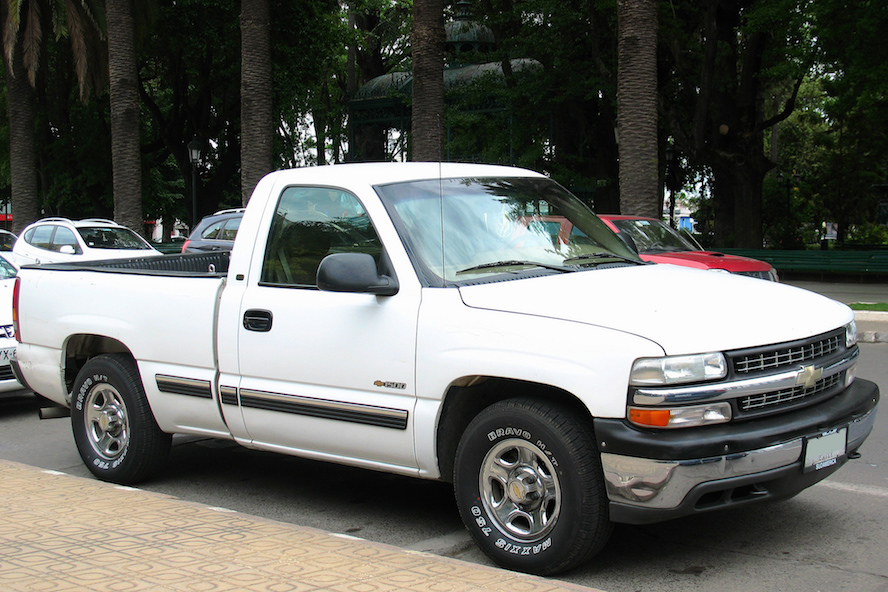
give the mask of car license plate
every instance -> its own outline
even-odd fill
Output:
[[[0,365],[7,365],[11,360],[14,356],[17,348],[13,347],[9,348],[0,349]]]
[[[804,472],[817,471],[835,465],[846,452],[847,428],[841,428],[814,437],[806,438]]]

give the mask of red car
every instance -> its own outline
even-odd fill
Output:
[[[689,236],[684,236],[659,220],[635,216],[611,215],[598,215],[602,220],[623,239],[630,238],[641,258],[646,261],[672,264],[702,269],[722,270],[732,273],[774,281],[778,281],[777,272],[769,263],[755,259],[705,250]]]

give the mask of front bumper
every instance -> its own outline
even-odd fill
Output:
[[[596,419],[595,424],[610,505],[610,518],[616,522],[639,524],[656,522],[696,513],[757,501],[790,497],[828,476],[853,456],[872,430],[880,395],[878,386],[869,381],[858,379],[842,393],[811,407],[753,421],[668,431],[639,429],[622,420]],[[803,457],[807,438],[847,427],[846,453],[833,464],[819,470],[803,471]]]

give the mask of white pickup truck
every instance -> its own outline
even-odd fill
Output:
[[[243,446],[453,483],[458,511],[478,545],[501,566],[548,575],[586,562],[605,545],[613,522],[644,523],[795,495],[854,458],[873,427],[879,394],[876,384],[854,377],[858,353],[853,313],[843,304],[789,286],[723,273],[644,263],[583,204],[543,174],[507,167],[426,162],[324,166],[271,173],[259,183],[246,210],[232,252],[23,267],[14,294],[17,376],[36,393],[70,408],[74,437],[84,462],[98,478],[125,484],[147,479],[164,465],[174,433],[234,440]]]

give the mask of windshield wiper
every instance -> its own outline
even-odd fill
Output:
[[[635,264],[645,264],[644,262],[636,259],[609,252],[597,252],[593,253],[588,253],[565,259],[563,262],[566,265],[594,259],[596,260],[605,259],[616,259]],[[597,260],[596,264],[600,262]]]
[[[533,266],[556,271],[564,273],[576,271],[574,268],[567,267],[531,261],[513,260],[503,260],[505,261],[490,262],[470,267],[456,272],[457,275],[467,273],[503,267],[516,266]]]

